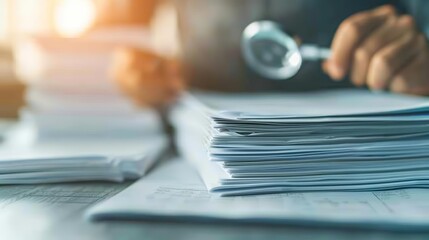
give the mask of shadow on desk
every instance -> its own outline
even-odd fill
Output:
[[[138,239],[138,236],[144,236],[150,239],[295,239],[303,240],[308,239],[368,239],[428,239],[429,234],[419,233],[399,232],[372,230],[363,230],[347,228],[338,229],[331,227],[317,227],[298,225],[267,225],[245,224],[228,224],[203,222],[197,223],[168,221],[156,219],[158,220],[133,221],[119,222],[114,221],[103,223],[109,226],[110,232],[113,236],[132,236]]]

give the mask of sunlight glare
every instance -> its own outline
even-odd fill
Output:
[[[84,31],[88,29],[95,19],[96,12],[94,4],[91,0],[61,0],[56,8],[55,15],[55,26],[57,31],[61,36],[68,37],[76,37],[83,33]]]

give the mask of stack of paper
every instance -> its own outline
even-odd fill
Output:
[[[166,149],[168,142],[165,136],[159,135],[153,135],[149,136],[145,139],[125,139],[121,138],[117,139],[82,139],[78,141],[74,140],[40,141],[31,141],[32,136],[28,136],[30,132],[22,128],[18,128],[10,133],[12,134],[0,148],[0,184],[28,184],[81,181],[113,181],[118,182],[127,179],[136,179],[144,175]]]
[[[209,190],[224,195],[253,194],[275,192],[306,191],[354,191],[390,189],[408,187],[429,187],[429,101],[425,98],[411,97],[355,90],[334,91],[293,94],[227,95],[201,94],[185,97],[171,117],[178,130],[177,142],[182,153],[198,167]]]
[[[113,55],[116,49],[123,46],[146,48],[150,47],[148,34],[143,30],[118,28],[96,32],[84,37],[76,38],[62,38],[46,36],[33,36],[24,39],[17,44],[15,50],[16,66],[18,75],[28,86],[26,94],[27,107],[21,111],[21,120],[26,124],[33,125],[39,139],[46,140],[46,139],[94,137],[136,137],[162,130],[161,122],[157,114],[149,109],[142,109],[134,105],[127,96],[122,93],[111,75]]]

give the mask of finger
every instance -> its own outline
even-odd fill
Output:
[[[122,75],[120,81],[122,90],[127,94],[134,97],[140,94],[142,87],[143,89],[141,79],[144,75],[136,69],[134,69],[128,71]]]
[[[145,69],[138,69],[130,80],[133,81],[132,86],[132,94],[138,101],[142,105],[159,108],[161,107],[165,107],[172,103],[178,98],[180,93],[184,90],[184,85],[182,76],[178,73],[179,67],[171,60],[165,60],[160,63],[157,72],[146,71]]]
[[[135,49],[130,50],[126,50],[120,51],[116,58],[117,59],[115,78],[118,82],[123,92],[130,96],[140,106],[160,108],[166,106],[176,99],[179,92],[181,92],[184,85],[179,77],[181,76],[178,61],[173,60],[163,59],[155,54]]]
[[[340,79],[344,77],[350,66],[352,55],[355,49],[362,40],[375,29],[386,21],[386,19],[395,15],[394,7],[387,5],[376,9],[356,14],[345,20],[338,29],[334,37],[332,45],[332,54],[329,65],[328,74],[334,79]]]
[[[163,107],[169,104],[171,95],[171,90],[170,92],[169,87],[164,79],[160,76],[148,75],[142,72],[140,72],[135,75],[133,79],[129,79],[134,82],[134,89],[131,90],[132,94],[137,101],[141,106],[146,106],[158,108]]]
[[[424,48],[424,46],[419,39],[417,33],[411,32],[402,37],[384,48],[375,55],[371,61],[370,66],[368,72],[367,81],[369,86],[373,89],[384,89],[389,86],[392,79],[394,75],[398,73]]]
[[[382,25],[363,41],[361,45],[357,46],[352,58],[350,78],[355,85],[360,86],[364,85],[365,83],[368,67],[373,54],[383,46],[393,39],[397,34],[395,30],[395,25],[396,19],[392,18]]]
[[[113,66],[111,70],[111,74],[115,80],[119,80],[123,72],[127,69],[130,64],[130,59],[129,55],[130,50],[127,48],[120,48],[115,51],[113,57]]]
[[[171,59],[167,61],[166,70],[164,73],[165,74],[164,79],[169,82],[168,83],[168,87],[169,95],[172,96],[171,98],[173,101],[176,100],[185,89],[186,85],[182,71],[182,67],[179,61],[175,59]]]
[[[133,71],[135,69],[145,69],[145,71],[155,71],[155,67],[150,64],[157,61],[153,59],[159,59],[155,55],[148,53],[142,51],[134,48],[126,48],[121,48],[116,51],[114,55],[114,62],[112,70],[112,77],[120,83],[122,76],[126,75],[129,71]]]
[[[407,65],[394,77],[390,86],[391,91],[399,93],[413,94],[418,95],[429,95],[429,82],[426,76],[429,74],[428,68],[429,56],[427,48],[423,50],[425,51],[420,51],[418,55],[416,55],[412,61]]]
[[[369,86],[374,89],[380,89],[384,86],[379,87],[372,82],[367,82],[368,71],[373,58],[376,54],[376,53],[389,44],[408,32],[414,32],[414,25],[409,21],[413,19],[408,16],[397,18],[393,18],[389,19],[386,23],[381,26],[368,36],[357,48],[354,54],[351,72],[351,79],[354,84],[360,86],[364,85],[365,83],[369,83]]]
[[[115,54],[115,58],[118,63],[123,66],[130,67],[136,67],[139,65],[140,61],[142,55],[144,55],[141,51],[135,48],[128,47],[124,47],[119,49],[118,49]]]

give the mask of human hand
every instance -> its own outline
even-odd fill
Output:
[[[129,48],[125,48],[118,51],[115,55],[115,59],[113,71],[113,76],[123,91],[131,97],[138,105],[146,107],[152,107],[158,109],[164,108],[174,102],[179,95],[185,88],[185,84],[179,61],[174,59],[167,59],[146,51]]]
[[[344,21],[337,30],[332,43],[332,55],[330,59],[323,63],[323,69],[334,80],[342,80],[348,73],[354,85],[359,86],[367,85],[370,89],[377,90],[389,89],[394,92],[410,94],[429,95],[429,52],[426,36],[417,30],[413,17],[406,15],[398,16],[392,6],[386,5],[375,9],[355,14]]]

